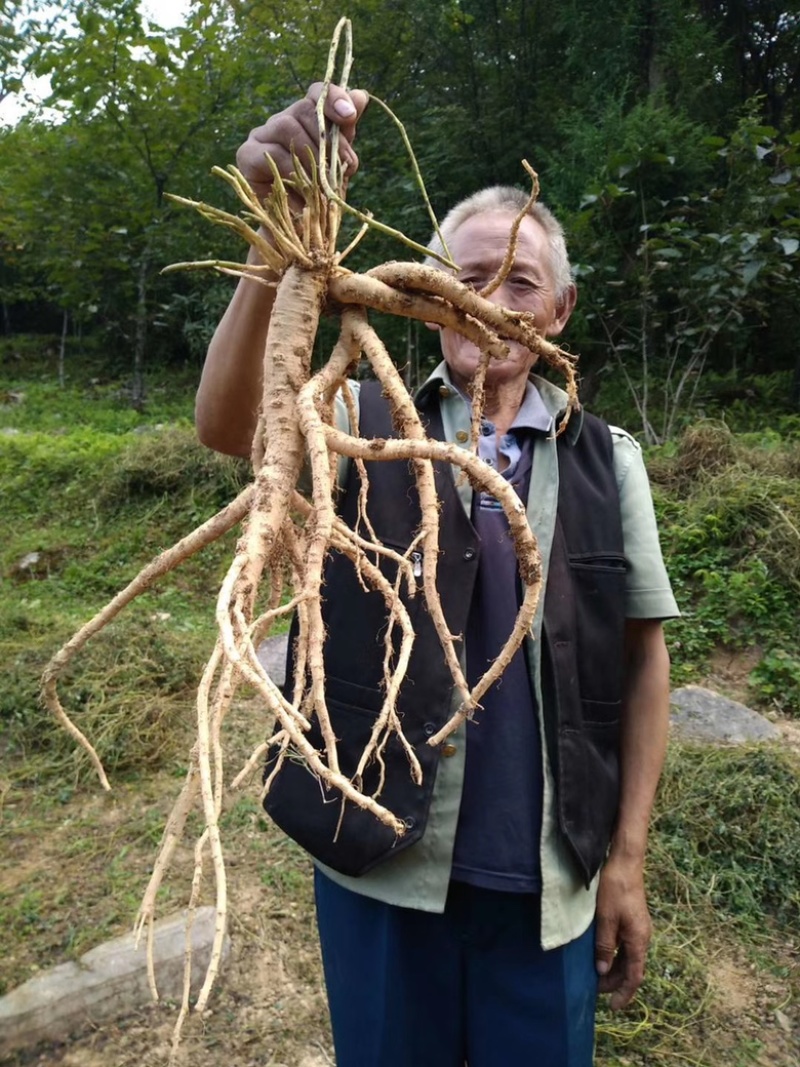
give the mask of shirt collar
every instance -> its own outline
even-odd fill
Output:
[[[523,402],[511,428],[529,428],[549,433],[554,423],[559,423],[567,409],[568,397],[564,390],[538,375],[530,375]],[[450,377],[448,365],[443,360],[416,393],[416,404],[423,409],[437,393],[445,398],[451,395],[461,395]],[[565,433],[567,440],[574,444],[580,434],[582,419],[582,408],[572,414]]]

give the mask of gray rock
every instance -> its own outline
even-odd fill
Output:
[[[283,686],[285,679],[285,662],[288,643],[288,633],[267,638],[259,647],[257,651],[258,659],[276,685]]]
[[[43,1041],[58,1041],[89,1026],[95,1026],[118,1019],[153,1003],[147,976],[147,959],[144,941],[137,947],[132,933],[100,945],[88,952],[77,961],[61,964],[29,980],[0,999],[0,1060],[15,1050],[34,1046]],[[180,1000],[183,988],[186,939],[186,912],[164,918],[155,924],[153,951],[156,980],[161,998]],[[196,911],[192,927],[191,989],[196,995],[204,979],[213,941],[216,910],[206,905]],[[229,955],[230,943],[226,936],[223,959]]]
[[[670,697],[672,728],[681,739],[739,744],[751,742],[778,740],[781,735],[776,726],[764,717],[746,706],[703,687],[691,685],[673,691]]]

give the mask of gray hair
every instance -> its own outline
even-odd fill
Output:
[[[449,244],[459,227],[473,216],[493,212],[507,212],[515,216],[526,207],[529,195],[520,189],[510,186],[492,186],[479,191],[461,201],[450,210],[441,224],[440,229],[445,242]],[[537,200],[528,210],[528,214],[541,226],[547,236],[550,249],[550,261],[556,292],[556,298],[560,299],[572,282],[572,272],[568,257],[563,228],[548,207]],[[443,254],[443,246],[438,234],[433,234],[428,247],[439,254]],[[439,262],[428,256],[426,264],[441,267]]]

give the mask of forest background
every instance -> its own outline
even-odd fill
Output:
[[[15,99],[14,118],[0,125],[0,533],[2,686],[0,690],[0,842],[11,862],[0,873],[1,991],[127,927],[184,762],[194,685],[213,636],[213,601],[233,543],[229,538],[171,577],[97,641],[67,680],[66,699],[118,777],[116,800],[96,801],[85,761],[44,718],[37,699],[37,676],[50,654],[149,558],[227,502],[248,477],[246,467],[197,447],[191,426],[192,401],[207,343],[231,293],[232,280],[203,272],[161,273],[172,262],[245,256],[234,236],[165,198],[168,192],[235,209],[231,192],[210,170],[231,161],[248,130],[297,98],[323,72],[332,29],[342,13],[353,19],[356,59],[352,82],[388,102],[405,124],[437,213],[486,183],[525,184],[522,157],[539,170],[543,198],[565,223],[580,296],[566,340],[580,358],[583,398],[591,409],[636,434],[646,449],[665,554],[684,617],[667,629],[675,683],[707,682],[775,717],[788,744],[741,752],[673,746],[656,817],[650,875],[657,932],[652,973],[631,1017],[601,1021],[600,1063],[795,1064],[800,1056],[798,760],[800,524],[800,3],[775,0],[497,0],[304,2],[190,0],[181,25],[161,26],[134,0],[0,2],[0,101]],[[197,1039],[195,1063],[214,1063],[214,1040],[223,1042],[233,1067],[267,1042],[276,1063],[305,1063],[296,1027],[329,1050],[303,858],[264,825],[250,796],[231,806],[227,829],[252,906],[238,930],[245,942],[257,925],[267,954],[286,938],[277,993],[273,971],[257,996],[244,963],[223,996],[235,1024]],[[363,164],[349,191],[353,203],[424,243],[431,228],[398,133],[375,103],[360,122],[357,146]],[[379,328],[412,388],[438,360],[435,340],[415,324],[386,319]],[[403,246],[373,231],[348,261],[354,270],[409,255]],[[117,1041],[114,1063],[144,1063],[150,1024],[124,1057],[125,1035],[97,1032],[94,1043]],[[242,735],[263,736],[264,723],[243,709]],[[316,357],[324,359],[334,332],[324,323]],[[29,95],[37,77],[50,85],[41,103]],[[181,887],[167,891],[167,907],[182,904]],[[275,897],[275,928],[262,898]]]
[[[407,127],[438,214],[474,189],[492,183],[526,184],[519,160],[526,157],[540,171],[544,198],[566,223],[581,294],[569,341],[581,357],[585,396],[609,408],[636,406],[624,423],[651,443],[665,440],[700,411],[713,415],[739,402],[736,414],[746,421],[750,383],[769,393],[775,418],[800,412],[800,354],[794,342],[800,313],[798,26],[797,4],[768,0],[609,0],[568,0],[554,8],[538,0],[470,0],[423,5],[402,0],[357,0],[351,6],[358,52],[353,80],[393,106]],[[133,405],[145,402],[148,372],[198,362],[231,290],[228,281],[190,274],[161,275],[164,265],[184,260],[242,255],[235,238],[165,199],[165,192],[230,205],[231,192],[209,173],[213,165],[229,163],[247,131],[296,98],[321,73],[338,7],[324,0],[311,4],[201,1],[190,4],[184,25],[167,30],[143,17],[135,0],[6,4],[0,28],[0,96],[21,92],[25,76],[50,76],[47,110],[34,109],[0,132],[0,300],[4,336],[46,331],[63,336],[65,367],[90,351],[111,351],[130,378]],[[376,106],[360,124],[359,143],[364,165],[352,192],[353,201],[418,240],[426,241],[430,227],[398,133]],[[404,324],[388,328],[393,348],[416,382],[434,357],[435,345]],[[350,264],[354,267],[405,256],[403,247],[372,234]]]

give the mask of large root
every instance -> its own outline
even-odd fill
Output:
[[[500,676],[530,630],[539,597],[542,564],[521,502],[508,482],[477,457],[474,436],[471,449],[429,439],[400,375],[366,318],[369,307],[458,329],[482,349],[484,370],[491,360],[506,358],[508,341],[521,343],[565,375],[571,410],[577,403],[573,360],[539,335],[532,317],[500,308],[444,271],[417,264],[388,263],[361,276],[348,272],[335,248],[343,199],[325,194],[330,178],[296,160],[297,175],[291,186],[304,203],[301,214],[290,213],[286,185],[277,174],[272,195],[262,205],[236,171],[223,172],[243,201],[249,218],[270,234],[270,242],[240,218],[204,205],[196,205],[208,216],[237,230],[262,253],[266,267],[215,265],[264,283],[266,270],[280,277],[264,356],[263,393],[253,451],[253,484],[229,506],[157,559],[53,657],[44,675],[44,703],[89,752],[105,787],[109,784],[92,746],[60,707],[57,680],[78,650],[151,583],[240,520],[244,528],[217,602],[218,641],[204,672],[197,695],[197,738],[185,784],[168,823],[139,917],[140,931],[152,930],[158,890],[184,832],[187,816],[200,797],[206,827],[196,847],[197,866],[191,898],[196,900],[204,855],[210,854],[216,883],[217,923],[215,947],[196,1009],[204,1009],[220,962],[227,912],[225,865],[218,824],[225,788],[222,734],[225,717],[242,682],[253,687],[265,706],[265,730],[273,720],[277,731],[253,753],[233,783],[237,788],[260,763],[269,744],[279,752],[274,777],[289,753],[347,802],[368,810],[401,837],[405,824],[381,804],[383,752],[394,736],[408,753],[409,775],[421,780],[419,760],[404,735],[397,705],[415,636],[401,593],[415,594],[410,551],[422,549],[422,593],[460,701],[456,714],[428,743],[438,745],[477,707],[484,693]],[[432,474],[435,460],[462,470],[474,488],[494,495],[505,512],[518,557],[524,597],[515,626],[497,660],[470,691],[454,636],[449,631],[437,589],[439,503]],[[321,586],[325,559],[332,549],[349,556],[363,586],[383,596],[387,618],[382,705],[354,776],[343,776],[326,700]],[[366,520],[353,531],[336,514],[336,466],[340,456],[358,465],[362,481],[362,516],[369,490],[365,461],[401,459],[412,463],[423,519],[413,545],[404,555],[380,543]],[[346,376],[363,355],[390,402],[398,437],[379,441],[361,439]],[[273,626],[294,610],[299,620],[295,676],[283,693],[258,660],[257,648]],[[312,377],[311,356],[320,313],[325,306],[340,308],[341,336],[328,363]],[[340,392],[351,414],[350,433],[334,425],[331,400]],[[362,793],[363,771],[373,760],[382,768],[374,793]],[[298,498],[297,485],[304,463],[311,473],[311,497]],[[386,556],[397,564],[395,583],[389,582],[374,561]],[[325,742],[319,751],[307,739],[314,720]],[[483,391],[476,389],[473,428],[478,426]],[[292,591],[287,604],[280,604],[287,578]],[[334,166],[332,179],[340,194],[343,183]]]

